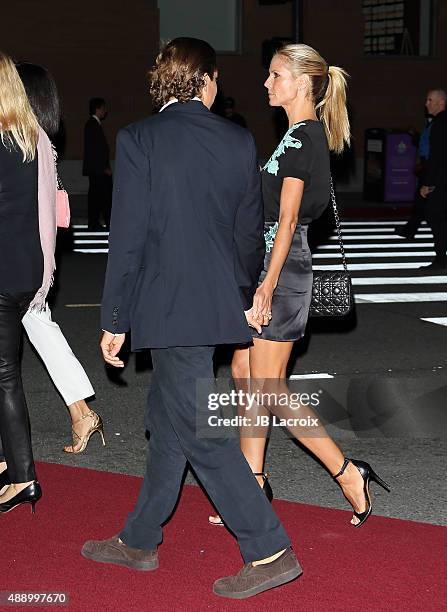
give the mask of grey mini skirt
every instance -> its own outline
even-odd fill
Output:
[[[307,239],[307,232],[308,226],[298,225],[294,235],[289,253],[280,275],[277,286],[273,294],[272,305],[272,318],[268,326],[263,326],[261,335],[253,329],[253,337],[273,341],[296,341],[304,335],[310,308],[313,277],[312,268],[312,258]],[[265,225],[266,252],[264,262],[264,267],[259,280],[259,285],[264,280],[270,263],[271,253],[278,224],[269,223]]]

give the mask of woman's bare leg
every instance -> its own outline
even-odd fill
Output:
[[[249,427],[240,427],[240,443],[241,449],[254,474],[263,472],[266,443],[268,426],[263,433],[259,428],[254,429]],[[235,349],[231,365],[231,374],[237,391],[241,390],[245,392],[250,392],[250,378],[249,347]],[[221,520],[219,515],[210,515],[209,522],[215,524],[221,524]],[[266,411],[261,407],[258,407],[251,411],[251,417],[256,419],[256,415]],[[239,414],[246,417],[246,408],[244,404],[239,407]],[[255,476],[259,484],[263,488],[264,481],[261,476]],[[256,437],[262,433],[262,437]]]
[[[260,428],[256,428],[256,436],[252,428],[242,428],[240,432],[240,441],[241,449],[254,474],[263,472],[267,433],[268,427],[263,433]],[[242,389],[249,392],[250,368],[250,350],[247,346],[246,348],[235,349],[232,361],[231,368],[232,376],[237,390]],[[256,476],[260,486],[263,486],[263,478],[260,476]],[[240,414],[246,415],[245,406],[241,406]],[[250,417],[255,418],[254,409]],[[258,433],[261,437],[257,437]]]
[[[250,353],[250,373],[253,384],[257,380],[265,380],[270,381],[277,391],[286,389],[285,382],[287,366],[293,346],[293,342],[280,342],[268,341],[255,338]],[[322,426],[317,431],[308,436],[303,428],[291,429],[291,433],[310,451],[321,461],[332,475],[338,473],[344,461],[344,455]],[[365,497],[363,491],[363,479],[355,466],[349,464],[344,473],[337,481],[341,486],[345,496],[357,512],[363,512],[366,507]],[[256,447],[252,444],[251,451],[257,466],[262,459],[259,450],[256,458]]]

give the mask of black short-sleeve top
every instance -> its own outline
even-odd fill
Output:
[[[316,219],[323,213],[329,202],[330,194],[330,167],[329,150],[324,128],[321,122],[316,120],[305,120],[291,126],[261,171],[265,222],[276,222],[279,218],[281,190],[284,178],[289,177],[301,179],[304,183],[304,190],[299,212],[298,222],[304,226]]]

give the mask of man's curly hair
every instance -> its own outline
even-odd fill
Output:
[[[205,85],[205,73],[213,80],[216,69],[216,54],[213,48],[203,40],[193,38],[181,37],[169,42],[157,57],[155,64],[149,73],[150,93],[154,105],[158,108],[165,104],[172,98],[177,98],[179,102],[184,103],[196,96],[198,96]]]

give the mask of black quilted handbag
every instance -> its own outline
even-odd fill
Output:
[[[331,198],[341,253],[343,267],[343,271],[313,271],[313,278],[312,295],[310,309],[310,316],[315,317],[338,317],[347,315],[353,309],[353,301],[351,277],[348,271],[343,242],[340,223],[332,180],[331,178]]]

